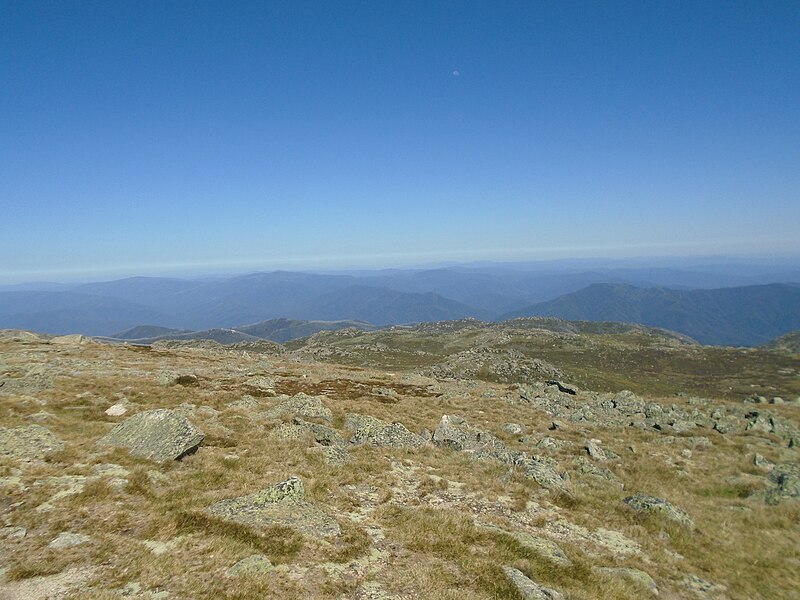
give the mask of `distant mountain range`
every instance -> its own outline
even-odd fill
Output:
[[[551,316],[571,320],[610,321],[630,322],[682,332],[702,343],[721,345],[759,345],[785,333],[800,328],[800,284],[774,284],[705,290],[677,290],[661,287],[641,288],[623,284],[593,284],[581,290],[507,314],[505,318],[525,316]]]
[[[317,273],[279,271],[209,279],[142,277],[69,285],[43,282],[0,287],[0,328],[20,328],[55,334],[74,333],[102,336],[122,335],[126,339],[142,340],[204,335],[222,339],[266,339],[285,342],[347,321],[360,328],[470,318],[490,321],[525,316],[555,316],[567,319],[631,322],[675,330],[708,344],[758,345],[800,327],[800,287],[795,282],[800,281],[800,269],[784,264],[778,268],[726,264],[692,268],[600,267],[581,269],[567,265],[484,264],[449,268]],[[771,277],[783,277],[784,283],[768,283]]]

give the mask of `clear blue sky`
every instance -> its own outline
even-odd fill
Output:
[[[797,1],[655,2],[216,2],[10,1],[0,2],[0,203],[4,228],[0,240],[0,275],[32,278],[71,272],[149,271],[173,266],[368,265],[454,260],[742,253],[800,253],[800,5]]]

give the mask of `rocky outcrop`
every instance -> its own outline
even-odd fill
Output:
[[[171,410],[165,409],[157,409],[143,412],[133,416],[118,425],[97,442],[102,445],[108,445],[126,448],[132,455],[158,462],[177,460],[197,450],[204,439],[204,434],[190,423],[187,418]]]
[[[337,521],[316,505],[306,500],[303,484],[299,478],[292,477],[286,480],[249,495],[220,501],[208,507],[206,512],[223,520],[240,523],[254,527],[283,526],[289,527],[305,535],[330,537],[340,534],[340,527]]]

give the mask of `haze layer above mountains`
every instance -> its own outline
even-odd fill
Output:
[[[109,336],[123,332],[126,339],[178,335],[215,328],[236,328],[242,335],[284,341],[320,330],[354,325],[364,327],[471,318],[489,321],[528,316],[552,316],[575,320],[631,322],[674,330],[707,344],[759,345],[800,327],[800,268],[725,264],[691,268],[572,268],[568,266],[546,268],[503,264],[496,265],[414,270],[361,271],[331,274],[278,271],[210,279],[140,277],[80,284],[22,284],[0,288],[0,327],[28,329],[53,334],[74,333]],[[123,331],[142,325],[151,326],[137,332]],[[255,325],[274,318],[282,321]]]

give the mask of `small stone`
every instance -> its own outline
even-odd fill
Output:
[[[687,449],[686,448],[681,450],[681,456],[686,459],[691,459],[692,457],[692,451],[689,449]]]
[[[782,404],[784,401],[782,397],[774,397],[770,400],[770,404]]]
[[[109,416],[116,417],[121,416],[127,413],[127,407],[121,403],[117,403],[108,408],[104,413]]]
[[[563,421],[557,420],[553,420],[550,425],[549,430],[553,431],[566,428],[565,427],[565,423]]]
[[[90,541],[90,537],[86,535],[66,532],[62,532],[48,544],[48,547],[52,549],[65,549],[81,545]]]

